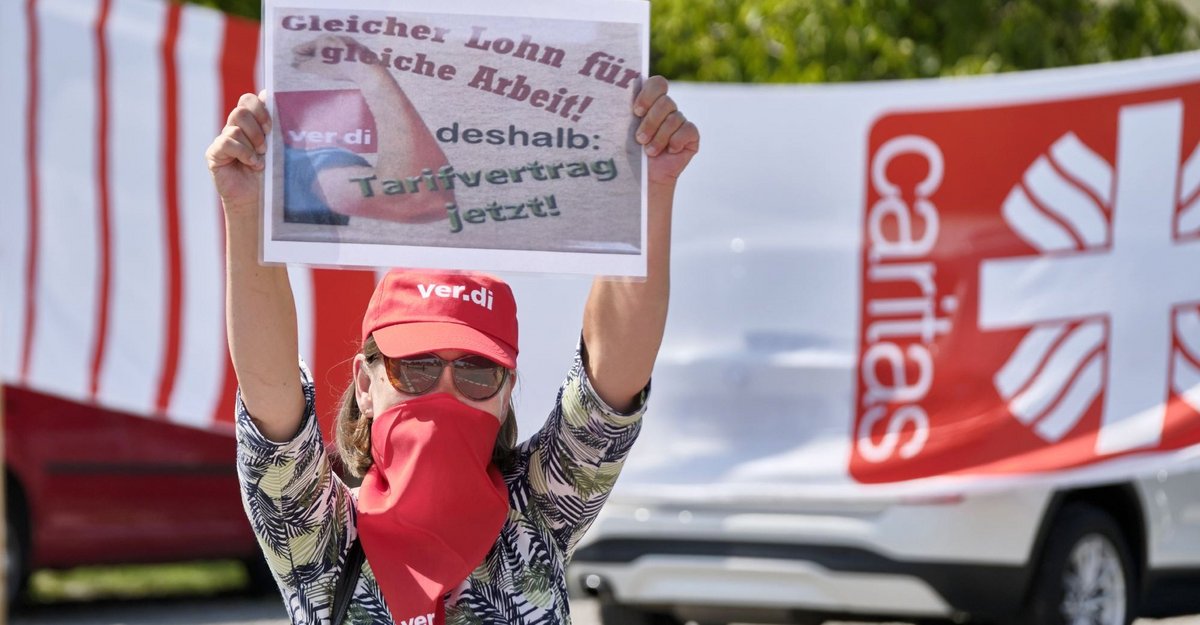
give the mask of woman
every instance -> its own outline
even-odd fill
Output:
[[[282,591],[293,623],[330,623],[334,592],[356,540],[367,556],[352,591],[346,624],[569,623],[565,568],[575,546],[605,500],[638,429],[667,313],[670,222],[675,182],[699,147],[699,132],[677,109],[661,76],[646,80],[632,107],[641,120],[635,135],[648,154],[648,275],[644,281],[596,279],[587,301],[577,358],[545,427],[515,450],[511,403],[517,345],[516,309],[507,285],[483,274],[392,272],[378,286],[364,317],[361,351],[353,360],[353,384],[337,426],[343,459],[352,472],[365,472],[361,491],[353,493],[331,472],[316,421],[310,375],[294,364],[298,349],[294,303],[285,267],[263,267],[257,263],[261,176],[271,122],[260,96],[244,94],[206,156],[224,207],[226,221],[228,341],[240,387],[237,411],[239,474],[248,515]]]

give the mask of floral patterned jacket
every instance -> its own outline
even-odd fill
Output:
[[[576,545],[605,503],[640,428],[648,386],[636,411],[626,415],[609,408],[594,392],[577,351],[573,367],[559,391],[556,405],[542,429],[518,447],[516,459],[505,473],[511,510],[494,545],[478,568],[446,598],[447,625],[489,624],[566,625],[570,623],[565,570]],[[237,466],[243,502],[254,531],[281,590],[292,624],[328,624],[331,619],[334,589],[356,535],[355,495],[332,470],[315,414],[312,376],[301,362],[305,409],[302,427],[292,440],[277,444],[260,435],[239,397],[237,404]],[[364,563],[344,625],[394,625],[368,562]]]

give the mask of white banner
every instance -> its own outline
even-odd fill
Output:
[[[704,150],[682,180],[677,204],[671,314],[645,429],[618,487],[621,492],[701,497],[785,494],[807,497],[841,497],[999,487],[1029,481],[1100,482],[1190,463],[1200,438],[1200,286],[1190,270],[1200,261],[1200,55],[1188,54],[1125,63],[964,79],[815,86],[676,85],[680,105],[704,132]]]

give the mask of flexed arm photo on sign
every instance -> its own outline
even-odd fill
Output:
[[[291,68],[315,77],[350,85],[351,91],[315,91],[280,93],[277,102],[284,145],[284,221],[296,223],[346,224],[353,215],[405,223],[425,223],[445,218],[447,204],[454,204],[454,191],[432,185],[419,194],[380,189],[377,180],[418,182],[448,167],[448,160],[394,75],[377,55],[348,36],[323,35],[294,47]],[[377,155],[373,166],[363,155]]]

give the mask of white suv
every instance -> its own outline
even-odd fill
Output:
[[[569,574],[576,588],[599,597],[604,625],[753,622],[770,623],[818,623],[832,617],[924,619],[1038,625],[1054,623],[1124,625],[1137,616],[1169,616],[1200,611],[1200,537],[1197,533],[1199,478],[1197,473],[1166,474],[1123,484],[1064,490],[1024,488],[1004,493],[855,503],[725,497],[707,502],[672,501],[663,497],[611,500],[576,554]]]

